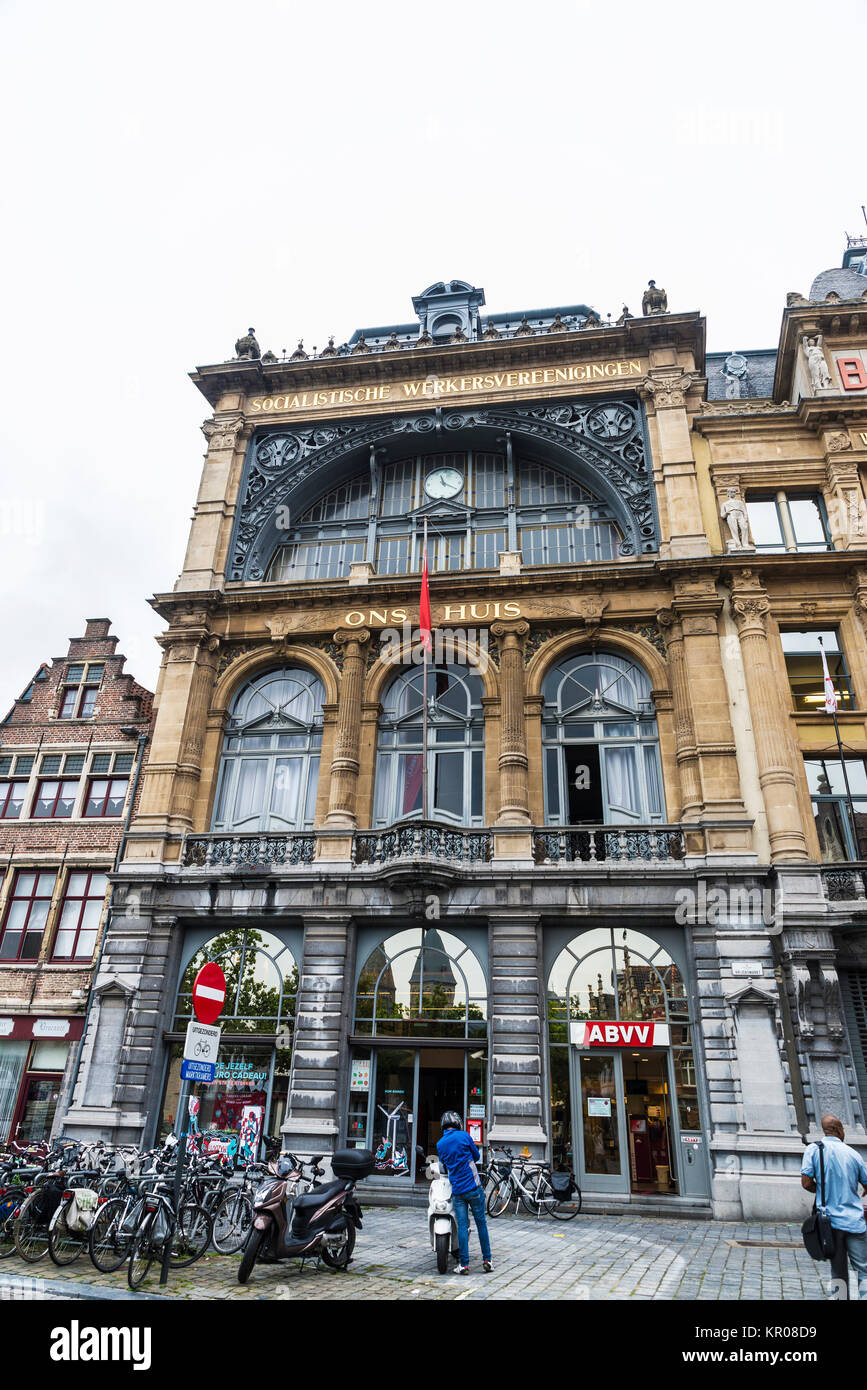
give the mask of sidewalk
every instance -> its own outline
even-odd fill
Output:
[[[209,1255],[190,1268],[170,1273],[168,1286],[160,1289],[158,1267],[154,1265],[139,1294],[177,1299],[260,1300],[470,1299],[667,1300],[824,1300],[820,1276],[829,1267],[815,1264],[804,1250],[796,1224],[756,1225],[626,1216],[579,1216],[569,1223],[508,1215],[489,1222],[495,1272],[483,1275],[474,1228],[470,1227],[471,1274],[439,1276],[428,1240],[425,1213],[403,1208],[366,1208],[352,1263],[345,1274],[294,1262],[256,1267],[246,1288],[237,1284],[238,1256]],[[96,1271],[85,1253],[75,1264],[58,1269],[47,1256],[35,1266],[14,1257],[0,1261],[0,1298],[129,1297],[125,1268],[108,1276]]]

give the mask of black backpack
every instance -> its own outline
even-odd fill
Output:
[[[835,1240],[830,1219],[826,1212],[819,1208],[824,1207],[825,1194],[824,1153],[824,1145],[820,1140],[817,1144],[820,1166],[820,1179],[812,1212],[802,1224],[802,1235],[805,1248],[814,1260],[821,1261],[829,1259],[835,1249]]]
[[[48,1225],[62,1199],[64,1184],[54,1179],[39,1186],[33,1197],[30,1211],[33,1218],[39,1225]]]

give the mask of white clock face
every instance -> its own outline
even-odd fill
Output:
[[[463,475],[455,468],[443,468],[434,471],[425,478],[424,485],[424,490],[431,498],[438,499],[451,498],[461,491],[464,485]]]

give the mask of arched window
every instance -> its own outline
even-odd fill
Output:
[[[649,678],[639,666],[622,656],[604,652],[584,652],[561,661],[547,673],[543,685],[543,741],[545,765],[546,823],[564,825],[662,822],[665,816],[660,770],[657,728]]]
[[[444,665],[427,668],[427,699],[428,713],[427,750],[423,750],[423,708],[425,667],[415,667],[401,673],[389,685],[383,697],[378,737],[374,814],[374,826],[386,826],[414,816],[462,825],[484,825],[484,722],[481,702],[483,682],[465,666]],[[422,758],[427,757],[427,806],[423,808]]]
[[[545,463],[486,450],[415,455],[374,466],[374,473],[360,474],[327,493],[291,523],[285,540],[273,553],[265,580],[280,581],[346,578],[351,562],[366,560],[375,564],[377,575],[402,574],[420,570],[424,516],[429,520],[428,558],[431,572],[498,569],[500,552],[521,550],[525,567],[614,560],[621,553],[631,553],[609,505],[575,479]]]
[[[683,1025],[688,1022],[688,1008],[682,976],[669,953],[651,937],[632,929],[616,928],[598,928],[586,932],[572,940],[559,954],[550,973],[548,990],[550,1037],[552,1042],[568,1042],[568,1020],[607,1020],[654,1021]],[[680,1044],[689,1040],[679,1035]]]
[[[458,938],[442,930],[414,928],[391,935],[369,955],[361,971],[356,994],[355,1034],[377,1036],[464,1038],[487,1037],[487,992],[483,968],[474,953]]]
[[[223,1036],[213,1081],[194,1084],[190,1108],[182,1118],[204,1152],[244,1161],[258,1157],[262,1135],[278,1136],[287,1108],[299,971],[292,949],[273,933],[253,928],[233,928],[211,937],[197,950],[185,968],[178,987],[173,1032],[182,1036],[193,1016],[192,987],[199,970],[208,962],[217,962],[226,977],[226,998],[219,1021]],[[182,1042],[172,1042],[163,1100],[161,1133],[174,1127],[181,1098]]]
[[[313,827],[321,748],[323,685],[318,677],[303,668],[285,668],[261,674],[244,687],[234,699],[224,742],[212,828],[243,831],[304,829]]]

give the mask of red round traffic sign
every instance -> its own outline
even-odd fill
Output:
[[[196,976],[192,992],[193,1007],[197,1018],[200,1023],[207,1025],[213,1024],[222,1011],[226,993],[226,982],[223,970],[216,964],[211,962],[203,966]]]

